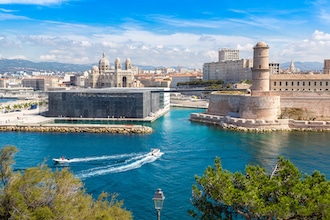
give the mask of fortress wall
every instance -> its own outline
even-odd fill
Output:
[[[207,112],[208,114],[217,115],[227,115],[230,113],[238,113],[239,111],[241,99],[241,98],[245,96],[240,95],[236,95],[218,94],[211,94],[209,100],[209,104]]]
[[[244,96],[246,97],[242,97],[240,107],[239,116],[240,118],[255,119],[274,120],[278,118],[280,111],[279,113],[280,105],[280,97],[278,96]]]
[[[271,96],[291,97],[311,97],[315,98],[324,97],[330,97],[330,91],[271,91],[269,92]]]
[[[268,119],[272,120],[278,118],[280,111],[280,96],[252,96],[238,95],[216,94],[211,94],[209,102],[209,106],[206,114],[218,115],[222,116],[231,115],[237,115],[237,117],[251,119]]]
[[[301,120],[314,120],[316,119],[321,120],[321,119],[325,120],[329,119],[330,115],[330,97],[311,97],[307,96],[305,97],[281,97],[281,104],[282,118],[291,118]]]

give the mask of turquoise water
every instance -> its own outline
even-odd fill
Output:
[[[194,182],[194,174],[202,175],[208,165],[212,165],[216,156],[220,157],[224,168],[233,171],[243,171],[247,163],[263,166],[270,171],[275,164],[278,156],[282,155],[289,159],[303,172],[310,173],[317,169],[329,177],[330,153],[330,133],[296,132],[280,132],[259,134],[225,131],[215,127],[188,121],[191,112],[202,112],[206,110],[173,108],[170,112],[152,124],[154,132],[148,135],[122,135],[79,133],[70,134],[54,133],[0,133],[0,145],[16,145],[20,151],[16,156],[16,169],[24,169],[41,163],[46,157],[48,165],[54,168],[62,168],[53,164],[51,158],[64,155],[72,160],[69,166],[76,176],[82,178],[88,193],[92,193],[95,198],[103,191],[119,193],[119,199],[123,199],[125,208],[133,212],[134,219],[156,219],[156,213],[153,208],[152,197],[157,188],[162,188],[166,198],[161,215],[162,219],[192,219],[187,215],[187,211],[190,207],[191,187]],[[155,160],[147,154],[151,148],[160,148],[164,154]]]
[[[0,103],[9,102],[10,102],[18,100],[14,98],[13,99],[9,98],[0,98]]]

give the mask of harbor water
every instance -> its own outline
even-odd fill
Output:
[[[151,124],[155,132],[145,135],[134,135],[87,133],[40,133],[8,132],[0,133],[0,146],[15,145],[19,150],[15,157],[16,163],[14,167],[17,170],[39,165],[45,160],[48,165],[56,170],[64,168],[53,163],[52,158],[58,158],[64,156],[71,160],[68,166],[75,176],[81,178],[85,185],[86,191],[96,198],[102,191],[110,193],[119,193],[118,199],[124,200],[124,207],[133,213],[134,219],[156,219],[152,198],[157,188],[161,188],[165,196],[164,208],[161,212],[161,219],[191,219],[187,214],[187,210],[192,208],[190,202],[192,186],[195,182],[194,175],[202,175],[207,166],[213,165],[215,157],[220,157],[224,168],[233,172],[239,171],[243,172],[246,164],[260,165],[270,172],[276,163],[278,156],[283,156],[291,160],[302,172],[311,174],[314,170],[318,170],[329,178],[330,157],[330,133],[304,132],[246,133],[222,130],[218,127],[196,123],[189,121],[190,114],[206,111],[202,109],[173,108],[168,113]],[[151,148],[159,148],[164,154],[158,157],[147,155]]]

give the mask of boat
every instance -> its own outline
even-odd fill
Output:
[[[160,153],[160,149],[156,148],[153,148],[151,149],[149,154],[152,156],[159,156],[161,152]]]
[[[52,160],[56,163],[62,164],[65,163],[69,163],[70,161],[70,159],[66,159],[65,157],[60,157],[62,158],[53,158]]]

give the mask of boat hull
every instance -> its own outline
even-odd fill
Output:
[[[62,164],[64,163],[68,163],[71,161],[69,159],[55,158],[51,159],[56,163]]]

